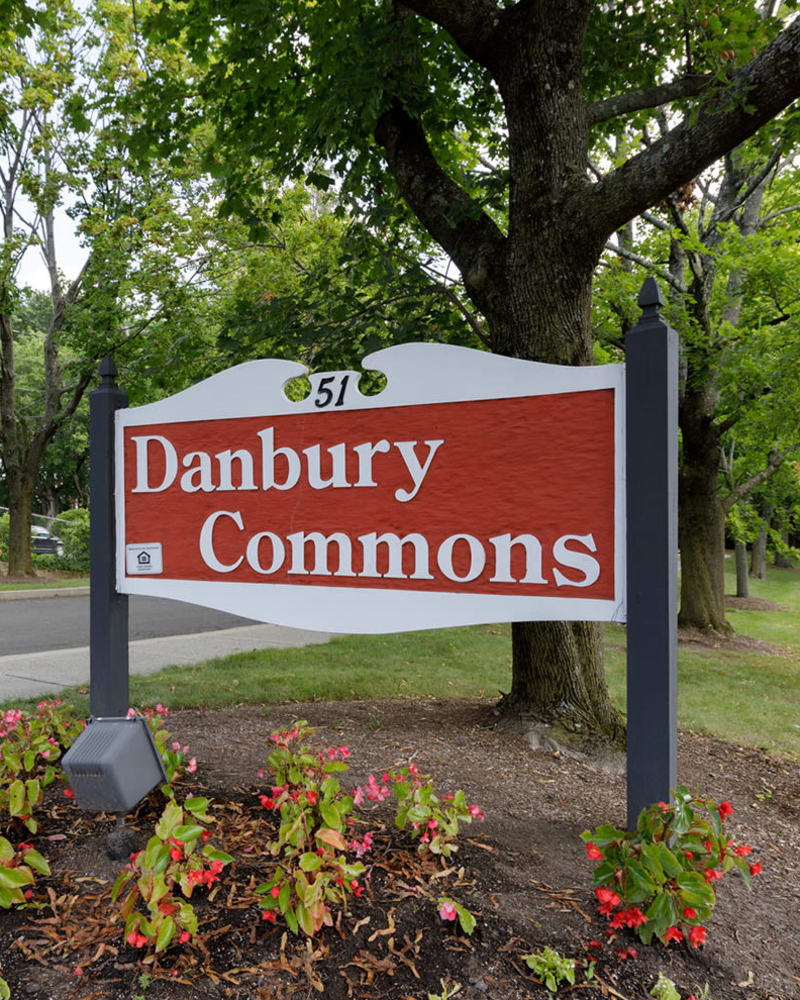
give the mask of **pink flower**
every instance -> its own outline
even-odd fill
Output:
[[[197,759],[193,756],[186,767],[186,771],[191,774],[195,773],[197,769]]]
[[[480,809],[478,805],[474,804],[469,806],[469,813],[472,818],[476,818],[482,821],[484,820],[484,813]]]
[[[178,752],[181,748],[181,744],[177,741],[173,741],[171,745],[172,750]]]
[[[457,914],[456,908],[452,901],[446,900],[442,902],[439,911],[440,919],[451,921],[455,921]]]
[[[592,842],[587,842],[585,845],[588,859],[593,860],[602,860],[604,856],[601,850]]]
[[[127,718],[131,718],[135,717],[136,713],[134,708],[132,707],[128,709],[128,711],[126,715]]]
[[[74,973],[75,976],[80,976],[82,975],[84,970],[81,966],[76,966]]]
[[[364,797],[364,793],[362,787],[358,786],[355,790],[353,794],[353,803],[355,806],[359,806],[363,803]]]
[[[183,944],[190,940],[191,936],[190,932],[188,930],[184,930],[179,937],[179,943]]]

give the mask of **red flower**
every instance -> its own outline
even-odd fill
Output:
[[[704,871],[705,880],[709,883],[714,882],[721,878],[721,874],[718,870],[714,869],[710,869],[706,868]]]
[[[670,926],[665,932],[663,941],[666,944],[673,940],[680,942],[683,937],[682,931],[676,926]]]
[[[669,804],[663,801],[657,803],[658,806],[664,814],[668,812],[670,808]]]
[[[754,876],[762,871],[762,863],[759,861],[749,866],[749,869],[751,876]]]
[[[275,805],[274,799],[265,795],[260,795],[259,799],[262,805],[266,809],[273,809]]]
[[[587,857],[591,860],[602,860],[604,856],[601,850],[592,842],[587,842],[585,846],[586,847]]]
[[[278,885],[274,885],[271,890],[271,894],[273,898],[277,899],[280,893],[280,888]]]
[[[707,935],[707,930],[703,927],[698,925],[691,928],[689,935],[690,944],[696,949],[700,945],[704,943]]]
[[[68,787],[63,790],[63,795],[68,798],[74,798],[74,791],[70,788]]]
[[[623,912],[617,912],[612,917],[609,922],[609,927],[613,929],[621,929],[625,924],[625,920]]]
[[[687,919],[692,920],[696,918],[697,914],[696,910],[692,907],[687,906],[683,908],[683,916]]]
[[[595,889],[595,894],[598,900],[602,904],[608,904],[613,908],[619,904],[620,898],[616,893],[602,886]]]
[[[188,930],[184,930],[179,937],[179,943],[183,944],[190,940],[191,936],[190,932]]]
[[[170,857],[173,861],[177,861],[181,860],[182,856],[182,849],[179,847],[172,847],[170,850]]]
[[[722,821],[724,822],[728,816],[732,815],[733,809],[731,803],[728,801],[722,801],[718,807],[718,811]]]
[[[271,911],[263,911],[261,915],[261,921],[268,921],[275,924],[276,918],[275,913]]]
[[[158,909],[163,915],[170,916],[177,911],[177,906],[174,905],[165,900],[163,900],[158,903]]]
[[[750,854],[752,850],[752,847],[748,845],[742,845],[735,848],[734,851],[739,857],[744,857]]]
[[[317,795],[316,791],[312,790],[306,790],[306,799],[309,805],[314,805],[317,800]]]
[[[621,916],[627,926],[631,928],[638,926],[647,922],[647,917],[635,906],[621,912]]]

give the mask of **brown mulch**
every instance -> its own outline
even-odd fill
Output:
[[[787,611],[792,610],[787,606],[764,599],[752,597],[738,597],[734,595],[725,595],[725,606],[733,610]]]
[[[750,892],[733,873],[718,884],[718,901],[704,948],[640,946],[628,932],[606,939],[605,920],[596,914],[581,830],[606,822],[625,823],[624,760],[567,757],[559,751],[531,750],[522,736],[497,730],[490,703],[483,701],[408,700],[290,705],[173,712],[169,729],[197,755],[201,768],[184,794],[204,791],[214,799],[219,820],[215,841],[236,858],[200,909],[201,930],[194,948],[168,949],[142,987],[140,954],[124,943],[109,903],[110,887],[121,865],[105,856],[104,841],[113,821],[86,815],[49,789],[47,814],[37,840],[51,859],[53,876],[37,885],[38,911],[0,913],[0,959],[15,998],[103,1000],[144,995],[147,1000],[287,998],[422,1000],[460,982],[459,1000],[519,1000],[549,997],[519,956],[548,944],[566,956],[585,957],[589,940],[600,941],[596,980],[559,991],[586,1000],[646,1000],[660,970],[677,984],[682,998],[708,984],[711,1000],[795,1000],[800,997],[800,774],[796,763],[704,736],[679,734],[679,779],[693,791],[733,802],[730,837],[750,844],[765,866]],[[264,764],[268,734],[301,716],[314,725],[320,746],[348,744],[352,769],[342,782],[362,783],[370,772],[411,759],[445,792],[460,787],[485,811],[486,822],[464,827],[461,850],[450,865],[422,856],[392,828],[392,813],[377,805],[372,826],[376,834],[366,892],[340,921],[309,946],[259,920],[252,893],[270,859],[263,855],[267,818],[256,797],[263,787],[255,772]],[[448,894],[474,912],[478,926],[470,939],[437,918],[437,894]],[[157,813],[154,799],[141,805],[131,820],[142,846]],[[636,957],[618,955],[632,946]]]

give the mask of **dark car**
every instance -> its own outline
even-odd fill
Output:
[[[35,525],[31,527],[31,542],[33,552],[37,554],[48,554],[52,555],[63,556],[64,552],[64,547],[61,539],[43,527]]]

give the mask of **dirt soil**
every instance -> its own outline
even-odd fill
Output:
[[[38,882],[34,900],[44,904],[39,910],[0,912],[0,960],[14,998],[167,1000],[312,997],[422,1000],[460,983],[460,1000],[519,1000],[552,996],[527,968],[520,955],[549,945],[567,957],[598,957],[595,980],[559,990],[586,999],[645,1000],[660,971],[675,982],[683,999],[707,985],[709,1000],[796,1000],[800,995],[800,775],[797,764],[705,736],[680,733],[678,778],[693,791],[733,802],[729,836],[750,845],[764,867],[750,892],[734,873],[718,884],[718,902],[704,947],[640,945],[628,930],[607,938],[605,918],[597,916],[581,831],[602,823],[625,823],[624,759],[581,758],[529,747],[523,736],[498,730],[490,703],[483,701],[410,700],[312,704],[175,712],[168,728],[197,755],[201,767],[179,795],[203,792],[213,797],[218,821],[214,842],[235,855],[220,882],[198,906],[201,929],[193,945],[167,949],[155,967],[140,965],[142,954],[125,943],[109,900],[111,885],[123,862],[109,860],[104,840],[114,821],[84,814],[51,787],[37,844],[51,860],[53,877]],[[455,865],[420,857],[411,842],[393,831],[387,802],[374,807],[375,848],[367,856],[366,890],[340,922],[307,946],[277,925],[261,922],[252,890],[275,865],[263,851],[271,820],[256,798],[264,788],[256,772],[265,762],[268,733],[288,726],[298,715],[310,721],[320,746],[348,744],[351,769],[342,782],[363,783],[371,772],[411,760],[433,776],[441,793],[461,787],[485,813],[485,822],[465,827]],[[478,924],[470,939],[437,916],[436,899],[448,894],[474,913]],[[143,847],[160,808],[155,793],[128,819]]]

